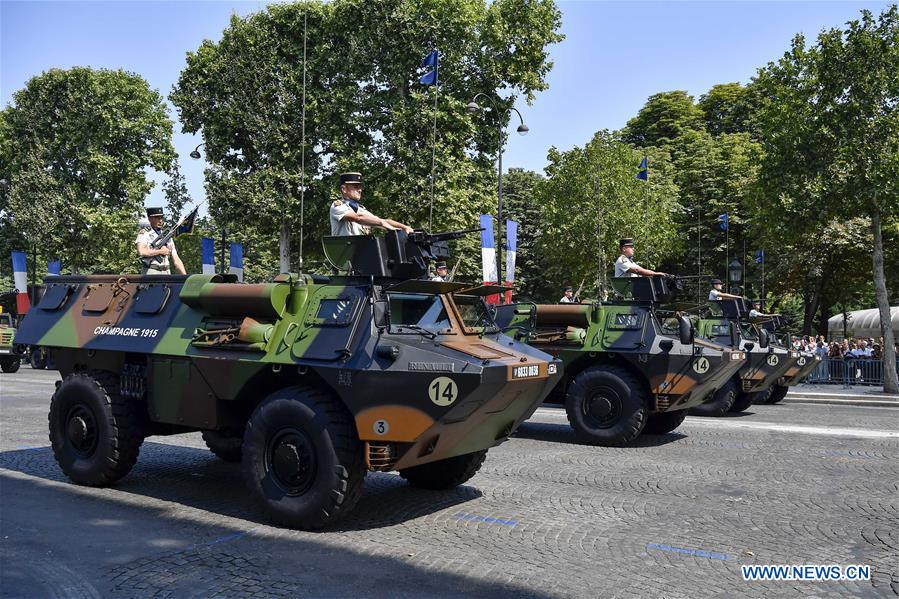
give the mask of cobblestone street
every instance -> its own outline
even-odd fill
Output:
[[[47,437],[47,411],[57,373],[22,368],[17,374],[0,374],[0,592],[3,597],[448,597],[452,596],[607,597],[724,597],[747,596],[886,597],[899,595],[899,408],[788,403],[753,407],[739,416],[717,419],[690,417],[675,434],[642,437],[637,446],[619,449],[577,445],[562,410],[542,407],[512,440],[490,451],[482,471],[464,486],[445,492],[412,489],[396,474],[368,474],[363,497],[353,514],[334,528],[312,534],[268,526],[245,491],[239,466],[219,461],[204,446],[199,434],[148,438],[133,471],[113,488],[99,489],[71,485],[56,466]],[[872,580],[863,582],[743,582],[740,564],[871,564]]]

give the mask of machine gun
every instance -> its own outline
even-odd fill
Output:
[[[162,234],[148,244],[151,249],[157,250],[165,246],[175,237],[181,234],[188,234],[192,232],[194,224],[200,205],[197,205],[193,210]],[[155,262],[162,263],[161,256],[152,256],[148,257],[140,257],[145,272],[149,269],[151,264]]]
[[[481,231],[481,227],[470,229],[431,234],[424,231],[418,231],[408,234],[401,230],[389,231],[382,237],[364,236],[327,236],[323,238],[323,248],[327,258],[337,270],[345,273],[350,276],[360,276],[397,279],[415,279],[428,277],[428,265],[431,260],[446,260],[449,256],[448,241]]]

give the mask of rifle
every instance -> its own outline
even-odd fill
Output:
[[[463,262],[464,258],[459,258],[454,265],[453,269],[452,269],[448,278],[448,282],[452,282],[454,279],[456,273],[461,263]]]
[[[175,237],[182,233],[181,229],[185,222],[190,221],[186,227],[192,231],[194,222],[196,218],[199,208],[202,204],[202,201],[190,212],[162,234],[148,244],[151,249],[159,249],[165,246]],[[161,263],[161,256],[153,256],[151,257],[141,257],[140,259],[145,269],[149,269],[150,265],[157,261]]]
[[[481,226],[476,228],[446,232],[433,234],[423,231],[416,230],[408,235],[408,239],[412,242],[421,245],[426,245],[438,242],[452,240],[460,238],[468,234],[483,231]]]
[[[586,277],[584,277],[581,282],[577,290],[573,296],[575,303],[580,303],[580,294],[583,288],[584,282],[585,284]]]

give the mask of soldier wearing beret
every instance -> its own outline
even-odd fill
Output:
[[[164,233],[162,229],[164,221],[163,209],[159,207],[148,207],[146,212],[151,228],[141,230],[136,239],[136,247],[142,263],[142,274],[158,275],[163,274],[171,274],[171,265],[173,264],[178,274],[186,274],[186,270],[178,254],[173,240],[169,240],[167,244],[157,249],[151,247],[151,243]]]
[[[349,172],[340,174],[340,186],[341,198],[333,202],[330,209],[330,216],[331,236],[369,235],[371,227],[377,227],[389,230],[403,230],[407,233],[413,232],[412,228],[402,223],[389,219],[380,218],[369,211],[360,203],[362,192],[362,181],[361,174],[357,172]]]
[[[437,261],[435,265],[436,274],[431,278],[432,281],[443,282],[449,282],[449,277],[448,270],[446,262],[442,261]]]
[[[631,238],[624,238],[620,240],[620,246],[621,254],[615,262],[615,277],[663,276],[669,276],[665,273],[651,270],[639,266],[633,259],[635,251],[634,246],[634,240]]]

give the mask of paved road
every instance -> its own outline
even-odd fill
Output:
[[[0,597],[328,597],[423,596],[644,597],[897,596],[899,587],[899,409],[797,404],[753,407],[747,415],[720,419],[689,418],[676,434],[644,437],[635,447],[620,449],[577,446],[562,411],[542,407],[511,441],[491,451],[483,469],[467,485],[446,493],[411,489],[395,474],[369,474],[359,508],[336,528],[316,534],[268,527],[244,491],[238,467],[214,459],[197,434],[146,440],[134,471],[111,490],[72,486],[61,475],[48,448],[46,410],[56,374],[25,369],[0,380]],[[748,564],[871,564],[875,569],[871,582],[743,582],[739,565]]]

